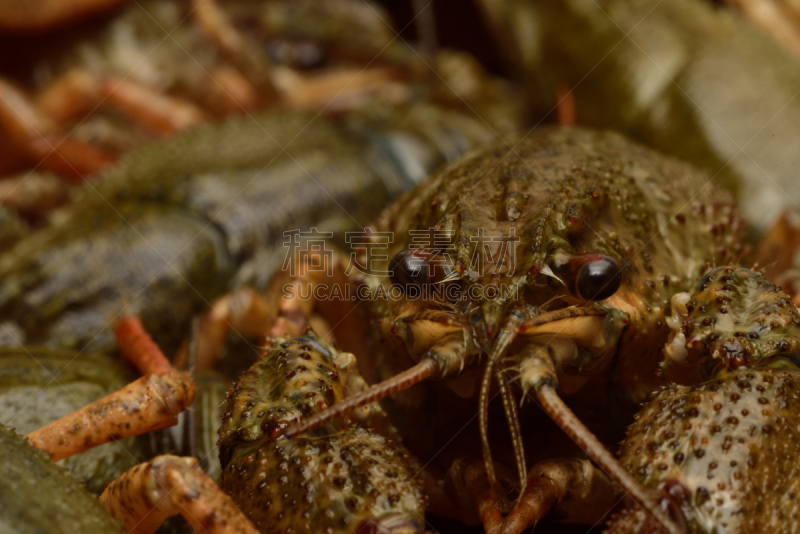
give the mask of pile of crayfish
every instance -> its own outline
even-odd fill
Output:
[[[791,71],[779,88],[800,91],[793,22],[781,25],[777,41],[750,24],[751,2],[736,9],[689,0],[650,7],[639,22],[656,15],[664,53],[640,47],[656,72],[624,53],[581,74],[575,50],[601,46],[616,29],[633,35],[640,6],[617,0],[599,14],[575,1],[476,0],[473,10],[508,63],[507,79],[491,73],[468,53],[437,49],[433,8],[413,2],[419,42],[408,43],[380,4],[359,0],[109,2],[87,0],[58,6],[35,2],[28,8],[0,3],[0,29],[45,32],[80,21],[95,30],[67,37],[26,75],[0,74],[0,193],[5,194],[0,219],[0,528],[12,532],[242,532],[411,533],[463,531],[511,534],[601,524],[610,533],[799,532],[800,429],[800,226],[793,186],[776,170],[779,203],[773,188],[754,186],[753,173],[768,152],[794,153],[785,141],[748,153],[740,136],[773,120],[759,111],[719,125],[715,108],[700,122],[669,112],[716,100],[738,101],[743,93],[692,77],[697,60],[674,36],[717,45],[743,29],[735,49],[757,49]],[[631,112],[601,111],[610,86],[635,102]],[[559,24],[584,36],[569,44],[550,31]],[[708,126],[710,120],[739,148],[735,156]],[[671,19],[682,9],[695,16],[695,28]],[[606,73],[601,85],[582,85],[595,68]]]

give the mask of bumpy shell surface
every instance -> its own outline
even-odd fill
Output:
[[[666,358],[664,367],[670,380],[686,384],[693,384],[715,377],[716,373],[744,366],[794,367],[790,360],[779,355],[800,350],[800,315],[788,295],[769,282],[759,272],[735,266],[724,266],[712,270],[702,277],[685,303],[683,320],[667,354],[675,356]]]
[[[306,337],[277,343],[241,379],[229,393],[220,434],[220,457],[223,470],[221,485],[262,532],[359,532],[361,528],[387,529],[402,526],[413,532],[423,530],[423,498],[416,477],[415,462],[401,445],[373,431],[359,427],[346,418],[321,427],[313,432],[294,439],[282,439],[279,432],[290,424],[344,399],[343,382],[348,383],[335,362],[337,352],[310,332]]]
[[[699,533],[722,532],[739,533],[800,532],[800,462],[800,442],[797,438],[797,430],[800,426],[800,375],[797,371],[742,368],[698,386],[667,386],[641,410],[621,447],[620,460],[623,466],[676,505],[685,518],[690,531]],[[633,510],[616,519],[609,532],[649,532],[648,522],[641,512]]]
[[[383,437],[355,426],[327,438],[306,438],[270,442],[250,452],[234,458],[223,473],[223,488],[262,532],[291,532],[290,527],[300,532],[360,532],[368,525],[388,525],[396,520],[413,526],[413,531],[422,530],[421,504],[422,497],[415,479],[414,462],[404,450]]]

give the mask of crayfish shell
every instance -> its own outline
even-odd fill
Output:
[[[261,532],[422,532],[424,524],[421,515],[407,513],[419,510],[422,499],[408,455],[399,447],[380,436],[360,427],[353,426],[326,438],[308,438],[273,441],[234,459],[223,473],[223,487]]]
[[[621,447],[620,458],[622,465],[649,487],[656,489],[682,516],[690,533],[727,532],[731,533],[800,532],[800,463],[800,441],[797,434],[800,423],[800,372],[788,370],[741,368],[698,386],[671,385],[664,388],[639,412]],[[611,520],[609,533],[655,532],[646,515],[640,510],[632,509]]]
[[[245,374],[229,393],[220,434],[220,457],[223,468],[221,485],[261,532],[319,532],[330,533],[361,532],[411,533],[424,531],[424,501],[413,458],[400,444],[370,428],[357,425],[356,419],[342,418],[291,440],[282,436],[282,429],[344,399],[357,374],[352,355],[339,352],[309,331],[304,338],[276,341],[266,354]]]

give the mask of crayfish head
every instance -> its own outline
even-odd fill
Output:
[[[618,260],[602,253],[588,252],[578,253],[562,245],[541,258],[535,255],[525,258],[513,269],[489,265],[489,274],[466,269],[458,261],[436,251],[404,248],[395,253],[391,262],[392,275],[382,283],[391,285],[384,293],[398,292],[400,297],[388,299],[377,308],[384,339],[400,339],[406,352],[415,363],[424,358],[436,359],[440,378],[451,378],[478,363],[485,362],[495,354],[503,354],[496,348],[519,335],[523,339],[517,344],[522,345],[535,338],[537,344],[549,344],[551,339],[572,338],[579,354],[591,356],[591,362],[582,361],[572,367],[575,372],[597,374],[607,371],[611,363],[612,348],[626,322],[621,318],[625,314],[609,299],[623,286],[623,270]],[[477,379],[474,375],[470,387],[461,388],[460,395],[467,396],[474,393]],[[560,311],[550,319],[534,324],[526,320]],[[466,381],[460,380],[452,384],[463,385]],[[613,321],[604,319],[613,316]]]
[[[668,380],[683,384],[692,384],[713,379],[720,373],[743,367],[769,367],[794,365],[791,355],[800,349],[800,315],[788,295],[766,280],[760,272],[735,266],[723,266],[710,271],[701,278],[692,293],[677,294],[672,299],[672,316],[668,321],[674,333],[665,350],[663,369]]]

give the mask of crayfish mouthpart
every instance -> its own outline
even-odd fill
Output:
[[[672,296],[670,303],[671,314],[666,319],[667,324],[671,330],[678,332],[689,314],[687,304],[691,299],[691,295],[685,292],[681,292]]]

